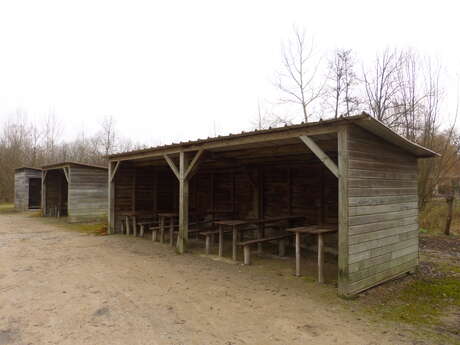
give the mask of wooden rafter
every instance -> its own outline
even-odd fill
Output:
[[[63,167],[63,171],[68,184],[70,183],[70,177],[68,167]]]
[[[180,179],[179,171],[175,164],[170,157],[166,154],[165,153],[164,157],[166,161],[170,167],[177,178]]]
[[[192,176],[192,173],[196,168],[198,164],[197,164],[204,151],[204,150],[200,149],[195,155],[193,159],[190,163],[186,171],[185,170],[185,174],[184,178],[187,179]]]
[[[339,176],[339,171],[337,166],[331,158],[307,135],[303,135],[299,137],[305,144],[318,158],[338,179]]]
[[[110,177],[110,182],[112,182],[115,176],[121,162],[122,161],[116,161],[115,164],[114,168],[112,170]],[[110,162],[111,165],[114,162]]]

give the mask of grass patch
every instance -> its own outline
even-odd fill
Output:
[[[1,203],[0,206],[0,214],[12,213],[16,212],[15,207],[14,209],[14,204],[10,203]]]
[[[103,235],[107,234],[107,225],[102,223],[71,223],[73,224],[68,223],[64,223],[63,226],[68,229],[74,231],[90,234],[95,235]]]
[[[439,324],[439,319],[445,309],[454,306],[460,307],[460,279],[451,277],[449,278],[442,278],[427,280],[418,280],[405,287],[401,292],[401,294],[395,298],[395,303],[390,301],[382,307],[381,312],[383,317],[388,320],[401,322],[401,321],[417,325],[434,325]]]

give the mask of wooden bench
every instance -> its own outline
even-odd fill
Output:
[[[146,226],[150,226],[154,224],[158,224],[158,221],[154,220],[150,220],[152,221],[147,221],[137,222],[137,226],[138,224],[140,228],[140,237],[143,237],[144,235],[144,231]]]
[[[279,256],[285,256],[286,239],[293,237],[293,234],[285,234],[271,237],[264,238],[251,240],[237,243],[238,245],[243,247],[244,257],[244,265],[251,265],[251,245],[265,243],[263,242],[278,241],[278,252]]]
[[[205,252],[208,256],[210,253],[211,242],[212,244],[214,241],[214,237],[215,235],[219,235],[219,230],[211,230],[209,231],[199,232],[199,236],[200,235],[205,237]],[[224,233],[232,232],[231,228],[230,229],[224,230]]]

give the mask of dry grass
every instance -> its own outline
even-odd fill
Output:
[[[428,203],[424,209],[420,212],[419,219],[420,229],[422,233],[435,234],[439,234],[443,232],[446,220],[447,214],[447,204],[445,201],[440,199],[441,200],[434,200]],[[451,233],[454,235],[460,235],[460,200],[456,200],[454,207],[453,220],[451,226]]]
[[[0,206],[0,213],[4,214],[5,213],[11,213],[16,212],[14,206],[14,204],[10,203],[1,203]]]

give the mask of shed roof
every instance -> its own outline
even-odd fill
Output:
[[[362,114],[334,119],[322,120],[315,122],[304,123],[293,125],[246,132],[242,132],[238,134],[232,134],[184,142],[175,143],[115,154],[109,155],[109,159],[128,159],[138,155],[146,156],[150,154],[155,154],[168,153],[172,151],[205,149],[214,147],[219,143],[231,146],[233,142],[237,146],[239,139],[253,138],[256,140],[274,134],[279,134],[293,132],[297,132],[304,129],[306,134],[322,128],[331,128],[346,124],[353,124],[363,128],[386,141],[391,143],[419,158],[426,158],[440,156],[436,152],[410,141],[397,133],[378,120],[363,112]]]
[[[69,166],[79,166],[93,168],[98,169],[102,169],[107,170],[108,168],[103,166],[90,164],[83,163],[70,161],[63,161],[65,162],[60,162],[48,165],[42,166],[42,169],[45,170],[57,169]]]
[[[42,171],[42,169],[40,168],[26,166],[22,166],[17,168],[16,167],[15,171],[26,170],[31,170]]]

